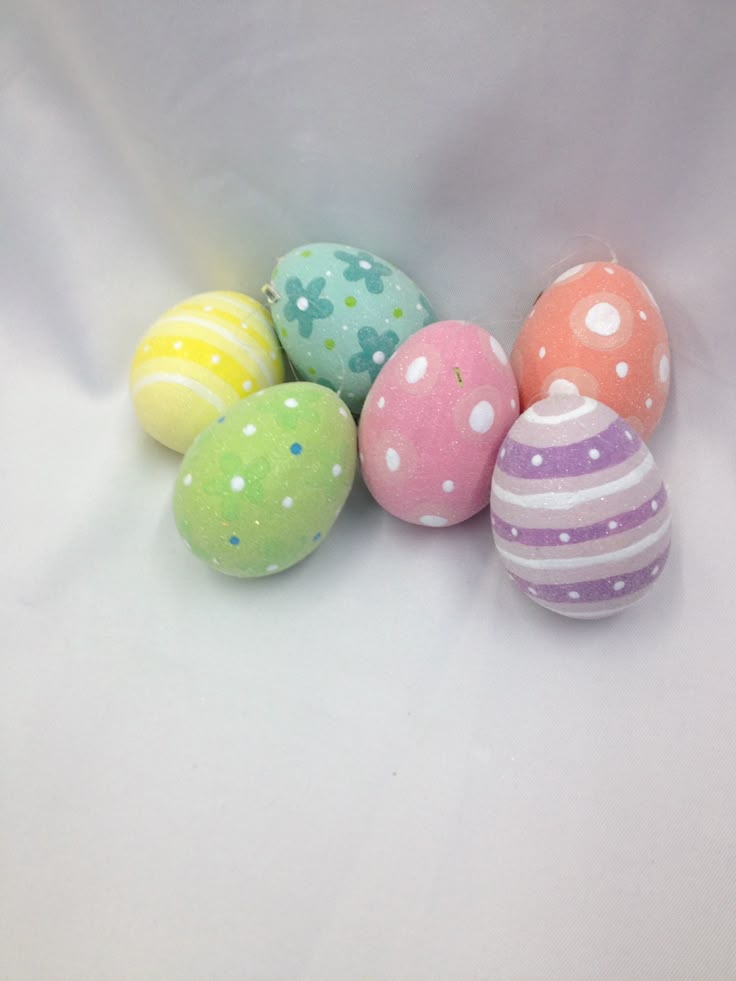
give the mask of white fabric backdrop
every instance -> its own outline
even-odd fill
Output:
[[[255,979],[464,981],[723,980],[736,977],[736,619],[733,601],[736,481],[734,124],[736,7],[729,0],[370,3],[6,0],[0,9],[0,329],[2,558],[0,692],[0,977],[11,979]],[[672,334],[674,385],[665,420],[650,444],[670,486],[676,525],[672,558],[658,588],[644,604],[606,623],[569,623],[527,603],[506,580],[491,549],[487,514],[442,533],[403,525],[379,510],[359,485],[327,543],[288,574],[249,584],[220,578],[186,554],[174,531],[169,500],[178,459],[138,431],[126,396],[126,371],[139,334],[165,307],[198,290],[236,287],[257,296],[278,255],[311,239],[349,242],[390,258],[422,284],[442,316],[478,319],[509,348],[521,319],[556,264],[607,254],[580,233],[599,235],[653,288]]]

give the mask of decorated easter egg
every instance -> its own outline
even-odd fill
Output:
[[[314,384],[298,382],[273,386],[233,405],[226,414],[201,433],[184,456],[174,491],[174,516],[179,533],[195,555],[223,573],[239,577],[261,577],[287,569],[314,551],[327,535],[344,504],[352,486],[356,464],[356,427],[350,412],[335,393]]]
[[[183,453],[199,433],[233,404],[260,389],[283,382],[285,363],[269,313],[261,304],[238,292],[218,291],[194,296],[168,310],[152,325],[139,344],[131,365],[129,387],[136,415],[147,433],[166,446]]]
[[[422,291],[402,272],[389,262],[365,251],[340,244],[316,243],[295,249],[279,260],[269,285],[264,288],[281,342],[298,376],[319,383],[339,392],[354,414],[358,415],[371,385],[395,350],[412,333],[437,319]]]
[[[476,324],[448,320],[425,327],[406,340],[380,374],[369,393],[359,423],[359,441],[363,478],[376,501],[393,515],[409,522],[435,527],[457,524],[487,507],[494,463],[501,442],[519,413],[517,386],[505,353],[498,342]]]
[[[492,482],[491,504],[493,535],[502,561],[515,584],[540,605],[572,618],[594,619],[616,613],[643,597],[659,578],[670,549],[671,521],[666,489],[652,455],[631,425],[595,399],[576,395],[551,396],[530,407],[511,428],[499,452]]]
[[[563,382],[566,391],[592,397],[614,409],[645,439],[653,432],[662,414],[668,394],[670,371],[670,352],[666,329],[658,306],[647,286],[632,272],[612,262],[590,262],[568,269],[540,296],[521,329],[510,358],[518,381],[522,411],[549,394],[554,382]]]

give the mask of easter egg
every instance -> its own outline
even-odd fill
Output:
[[[151,326],[138,345],[130,368],[129,389],[136,414],[145,431],[167,447],[183,453],[198,434],[233,404],[263,388],[283,382],[285,363],[269,313],[261,304],[243,294],[229,291],[216,291],[194,296],[168,310]]]
[[[540,296],[522,327],[512,351],[511,360],[519,386],[522,411],[549,394],[555,382],[569,392],[591,397],[611,407],[645,439],[653,432],[661,417],[668,395],[670,372],[670,351],[666,329],[658,306],[647,286],[632,272],[612,262],[590,262],[568,269]]]
[[[528,408],[512,426],[500,450],[493,476],[491,504],[493,534],[502,562],[516,585],[538,604],[572,618],[593,619],[616,613],[643,597],[661,575],[670,549],[671,521],[666,489],[653,457],[632,426],[606,406],[590,398],[577,395],[554,395]]]
[[[376,501],[392,514],[408,522],[434,527],[454,525],[487,508],[494,462],[503,438],[519,413],[517,386],[505,353],[497,341],[476,324],[448,320],[425,327],[406,340],[380,374],[369,393],[359,423],[359,441],[363,478]]]
[[[287,569],[314,551],[327,535],[345,503],[353,482],[356,464],[356,427],[350,412],[335,393],[314,384],[298,382],[273,386],[233,405],[226,414],[201,433],[182,459],[174,494],[174,517],[179,532],[193,553],[219,571],[236,577],[261,577]]]
[[[332,243],[315,243],[295,249],[278,261],[269,286],[264,287],[281,342],[298,376],[337,390],[354,414],[358,415],[371,385],[395,350],[412,333],[437,319],[422,291],[402,272],[389,262],[363,250]]]

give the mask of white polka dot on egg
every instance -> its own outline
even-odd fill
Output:
[[[420,521],[423,525],[431,527],[441,527],[448,524],[448,519],[444,517],[435,515],[425,515],[420,517]]]
[[[613,305],[607,302],[603,301],[593,305],[589,310],[585,317],[585,325],[589,330],[598,335],[607,337],[616,333],[621,325],[621,318],[619,313]]]
[[[405,377],[407,382],[412,385],[420,381],[426,374],[428,366],[428,359],[423,356],[419,356],[411,361],[406,370]]]
[[[580,393],[577,385],[565,378],[560,378],[553,380],[549,387],[549,395],[565,395],[570,394],[579,395]]]
[[[555,284],[563,282],[568,279],[572,277],[581,271],[583,267],[583,264],[578,264],[565,271],[557,277],[554,281]]]
[[[506,365],[508,362],[507,356],[503,348],[497,340],[492,336],[490,336],[490,345],[495,356],[502,365]]]
[[[493,424],[495,416],[493,406],[486,400],[482,400],[475,405],[472,410],[469,417],[469,424],[471,429],[477,433],[484,433],[488,432]]]

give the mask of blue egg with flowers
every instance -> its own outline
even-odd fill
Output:
[[[338,392],[353,414],[358,416],[370,388],[384,365],[403,341],[416,331],[436,321],[434,309],[421,289],[404,273],[390,262],[362,249],[334,243],[312,243],[294,249],[279,260],[269,283],[264,289],[280,341],[299,379],[318,383]]]

